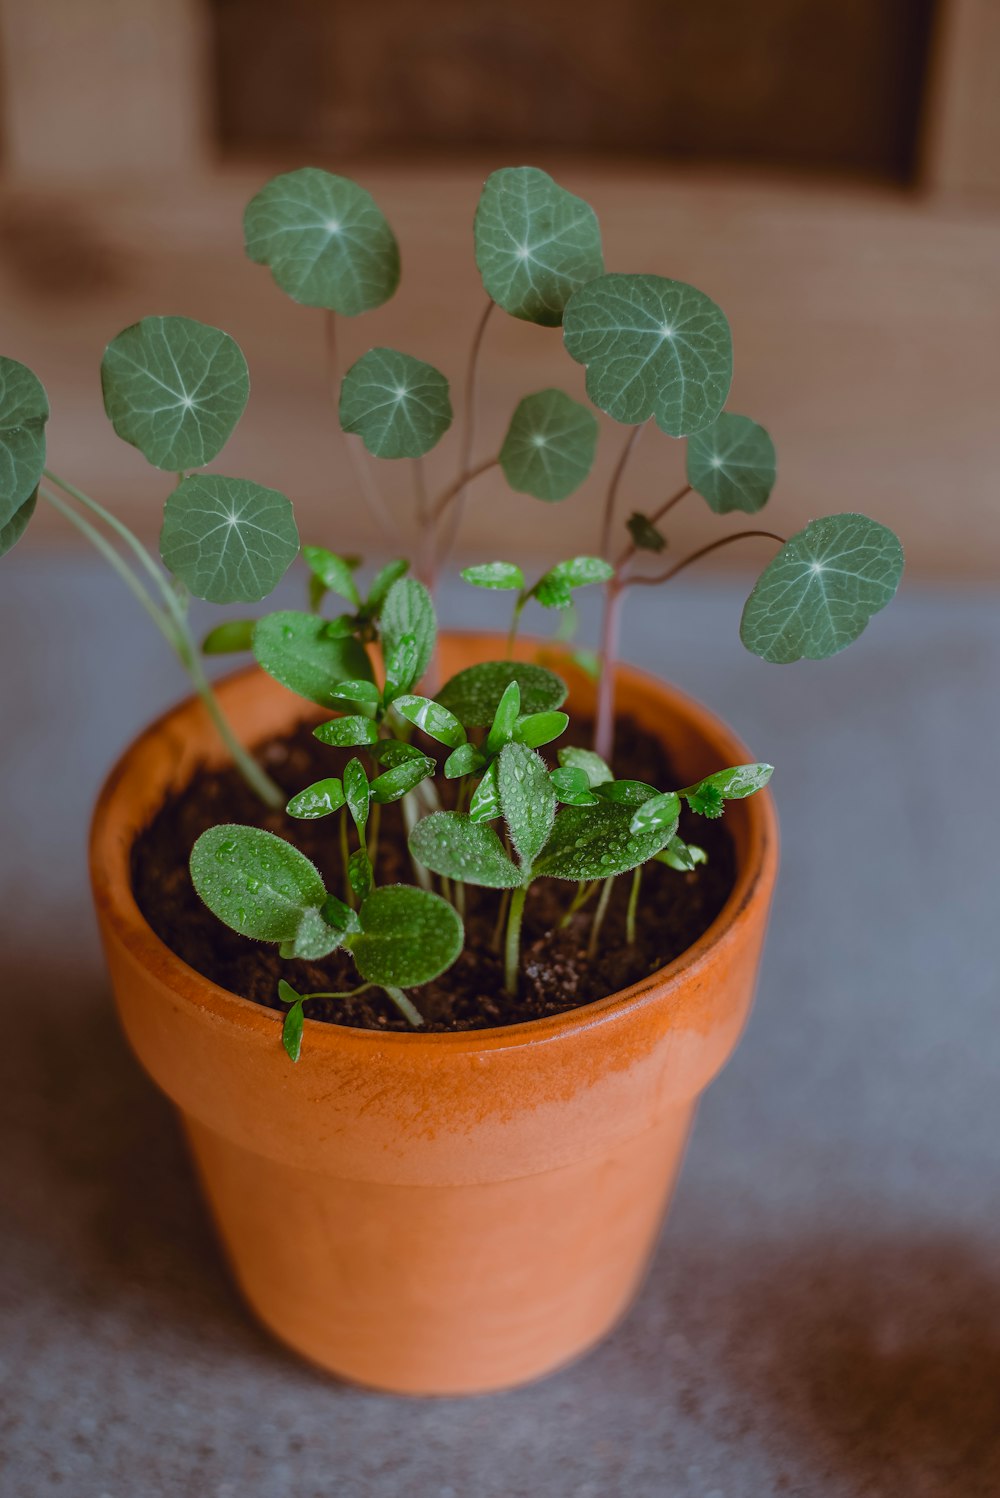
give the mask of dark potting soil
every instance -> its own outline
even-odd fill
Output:
[[[500,892],[467,888],[466,947],[454,965],[436,981],[411,991],[430,1031],[480,1029],[528,1021],[588,1004],[645,978],[684,952],[707,928],[722,908],[736,878],[733,843],[723,823],[694,817],[684,811],[679,833],[707,850],[708,862],[691,873],[678,873],[654,862],[644,868],[635,944],[625,941],[625,917],[631,877],[617,879],[594,960],[586,955],[595,898],[563,929],[559,927],[577,885],[550,879],[539,880],[528,895],[522,937],[522,974],[517,997],[504,993],[502,964],[493,942]],[[318,962],[284,961],[275,946],[252,941],[223,926],[200,901],[189,878],[188,859],[196,838],[218,823],[254,824],[287,838],[317,865],[331,890],[339,892],[343,881],[334,818],[302,822],[264,808],[234,769],[200,770],[185,788],[169,797],[132,845],[132,886],[140,910],[158,937],[188,965],[223,988],[282,1012],[276,985],[282,976],[300,992],[355,989],[361,983],[349,954],[341,950]],[[350,754],[321,745],[310,733],[315,719],[259,748],[260,761],[289,797],[317,779],[340,773]],[[628,718],[617,725],[615,773],[663,787],[677,783],[670,761],[659,741]],[[310,1018],[362,1028],[407,1030],[408,1024],[381,990],[373,989],[352,999],[312,1000],[305,1011]],[[413,882],[401,812],[396,804],[382,807],[377,883]],[[589,743],[586,723],[578,723],[563,742]]]

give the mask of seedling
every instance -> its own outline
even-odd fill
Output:
[[[381,988],[414,1028],[426,1019],[410,992],[441,976],[461,953],[467,885],[496,892],[496,938],[508,991],[517,991],[525,904],[540,879],[570,883],[563,922],[589,921],[589,951],[600,949],[615,880],[630,878],[623,937],[635,942],[644,868],[656,861],[680,877],[697,877],[706,852],[678,834],[682,809],[710,820],[769,782],[771,765],[719,767],[694,785],[662,788],[615,775],[614,685],[622,602],[631,587],[663,585],[711,552],[740,540],[767,539],[779,546],[746,600],[739,633],[746,648],[773,664],[831,656],[855,639],[897,590],[903,552],[892,531],[854,512],[815,519],[791,537],[758,527],[719,535],[663,567],[669,512],[693,493],[716,515],[759,513],[769,501],[777,477],[774,443],[758,422],[725,409],[732,373],[731,331],[722,310],[699,289],[660,275],[607,272],[594,211],[538,168],[518,167],[491,174],[474,215],[474,254],[487,298],[474,329],[456,417],[449,378],[415,352],[379,345],[342,364],[340,324],[384,304],[400,282],[400,250],[383,212],[363,187],[313,167],[276,176],[255,196],[244,215],[246,250],[288,295],[322,317],[331,393],[358,489],[397,555],[365,585],[360,560],[315,544],[304,547],[306,607],[220,623],[202,642],[206,655],[250,651],[264,672],[332,715],[314,730],[320,742],[351,757],[287,802],[290,821],[328,819],[341,864],[334,891],[289,839],[256,827],[220,826],[200,836],[190,856],[193,883],[219,919],[250,939],[276,943],[284,959],[319,961],[338,949],[350,953],[361,981],[351,994]],[[286,799],[232,732],[206,678],[188,619],[188,598],[257,604],[271,593],[300,549],[290,502],[249,479],[208,472],[243,413],[250,388],[245,358],[228,334],[185,317],[146,317],[111,341],[101,367],[105,407],[116,433],[174,481],[165,496],[159,561],[108,508],[44,467],[48,401],[38,378],[16,361],[0,358],[0,555],[19,541],[40,498],[68,518],[115,569],[180,658],[242,774],[272,808]],[[562,504],[590,477],[600,430],[595,408],[628,429],[605,495],[598,548],[556,563],[529,585],[518,561],[486,561],[463,569],[467,583],[513,597],[504,657],[477,663],[436,687],[434,582],[453,542],[469,486],[492,471],[517,495]],[[561,332],[568,356],[586,369],[587,406],[556,387],[529,392],[516,404],[498,449],[476,452],[476,409],[480,361],[495,311]],[[544,656],[514,661],[520,617],[531,600],[561,616],[560,639],[573,634],[575,591],[588,584],[605,588],[594,748],[565,745],[567,685]],[[636,442],[650,429],[686,443],[684,482],[655,507],[631,510],[619,536],[619,502]],[[409,464],[421,543],[412,567],[370,461]],[[415,884],[379,884],[381,807],[401,803]],[[344,991],[299,992],[282,978],[283,1044],[293,1062],[302,1053],[306,1005]],[[451,435],[456,461],[438,494],[430,493],[423,459]]]

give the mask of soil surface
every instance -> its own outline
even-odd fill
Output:
[[[524,917],[520,990],[516,998],[504,993],[501,961],[493,942],[500,892],[468,888],[465,948],[456,963],[436,981],[410,991],[430,1030],[471,1030],[518,1023],[583,1006],[639,981],[679,956],[705,931],[721,909],[735,881],[734,847],[723,823],[694,817],[684,810],[679,833],[707,850],[708,863],[685,875],[653,862],[644,869],[635,944],[625,942],[625,918],[631,875],[617,879],[594,960],[586,952],[595,898],[562,929],[561,923],[577,885],[550,879],[539,880],[530,892]],[[258,825],[287,838],[318,866],[332,892],[343,893],[335,817],[304,822],[264,808],[233,769],[202,769],[185,788],[168,799],[135,841],[131,858],[133,889],[139,907],[157,936],[192,968],[230,991],[284,1013],[276,992],[280,976],[301,992],[354,989],[361,983],[349,954],[341,950],[318,962],[282,961],[275,946],[252,941],[224,927],[198,899],[188,873],[188,858],[195,840],[207,827],[226,822]],[[310,734],[317,715],[290,734],[260,746],[258,756],[289,797],[317,779],[340,773],[351,752],[324,747]],[[615,773],[666,788],[677,782],[668,757],[658,740],[627,718],[618,724]],[[305,1010],[309,1018],[363,1028],[407,1030],[408,1024],[385,995],[375,988],[353,999],[310,1001]],[[414,882],[398,805],[382,807],[377,883]],[[588,745],[587,723],[579,721],[561,742]]]

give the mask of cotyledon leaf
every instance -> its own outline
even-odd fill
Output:
[[[886,606],[897,590],[904,564],[902,545],[891,530],[860,514],[846,513],[815,520],[791,538],[761,574],[744,607],[740,629],[741,640],[750,651],[773,663],[790,663],[801,658],[822,659],[841,651],[862,633],[871,616]]]
[[[367,450],[382,459],[418,458],[432,449],[452,424],[452,409],[447,378],[431,364],[391,348],[380,347],[369,350],[349,368],[342,383],[339,402],[339,421],[344,431],[359,434]]]
[[[510,488],[548,502],[564,500],[587,478],[593,465],[598,433],[597,420],[590,410],[558,389],[547,389],[523,398],[516,408],[499,454],[500,463]]]
[[[564,342],[571,357],[587,367],[586,388],[591,401],[621,423],[638,424],[652,417],[667,435],[685,436],[713,423],[724,406],[732,378],[732,342],[728,323],[720,308],[707,296],[688,284],[657,276],[609,274],[587,283],[569,299],[564,316]]]
[[[259,940],[282,942],[294,939],[306,910],[321,907],[327,895],[321,877],[311,861],[284,839],[258,828],[236,825],[221,825],[209,829],[197,839],[190,857],[191,878],[200,897],[216,916],[239,933]]]
[[[464,937],[462,921],[451,904],[435,893],[407,885],[389,885],[376,890],[365,899],[359,913],[361,932],[348,937],[348,942],[361,976],[368,982],[404,987],[417,986],[432,980],[450,967],[461,951]]]
[[[476,210],[474,232],[476,261],[487,293],[500,307],[515,317],[550,326],[559,326],[567,299],[576,289],[604,271],[601,238],[597,217],[588,204],[559,186],[546,172],[530,166],[495,170],[486,181]]]
[[[170,495],[165,503],[159,550],[166,566],[199,598],[218,603],[261,601],[273,590],[298,553],[299,538],[290,501],[279,492],[246,480],[199,472],[184,479]]]
[[[599,879],[626,872],[648,861],[669,841],[674,829],[668,826],[635,833],[630,830],[632,811],[628,806],[605,802],[592,806],[565,806],[558,816],[546,847],[534,868],[534,874],[574,880]]]
[[[433,872],[487,888],[515,888],[523,882],[521,872],[506,852],[496,832],[489,824],[474,822],[466,815],[453,812],[436,812],[418,821],[409,838],[409,848],[415,858]]]
[[[467,727],[487,727],[491,725],[500,702],[509,684],[516,680],[520,689],[520,703],[522,714],[535,713],[559,708],[565,700],[568,690],[564,681],[552,672],[530,663],[507,661],[481,663],[465,669],[449,679],[437,694],[437,700],[448,708]]]
[[[364,647],[352,636],[334,637],[327,633],[327,622],[316,615],[297,611],[279,611],[260,618],[253,631],[253,651],[258,664],[280,683],[310,701],[325,707],[341,706],[335,690],[345,680],[373,678],[372,666]]]
[[[105,409],[118,436],[140,450],[148,462],[161,469],[179,472],[205,465],[220,452],[243,413],[250,393],[247,363],[237,343],[223,331],[183,316],[150,316],[126,328],[106,348],[100,369]]]
[[[303,168],[272,178],[250,202],[244,216],[245,250],[251,260],[269,267],[278,286],[300,303],[352,316],[378,307],[394,294],[399,280],[399,254],[395,236],[370,193],[352,181],[316,168]]]
[[[714,423],[691,436],[687,444],[687,480],[717,514],[738,511],[754,514],[761,509],[769,497],[776,479],[776,458],[774,445],[767,431],[749,418],[735,413],[723,412]]]
[[[5,529],[35,492],[44,468],[46,451],[45,427],[49,414],[48,400],[42,384],[28,367],[7,357],[0,357],[0,528]],[[6,549],[11,548],[21,531],[9,543]]]
[[[525,869],[529,870],[544,847],[552,830],[556,808],[556,797],[546,766],[537,752],[523,743],[506,743],[500,752],[497,767],[497,780],[501,806],[511,840]]]

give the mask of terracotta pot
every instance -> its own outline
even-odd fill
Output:
[[[407,1393],[452,1394],[499,1389],[541,1376],[595,1344],[626,1309],[643,1274],[684,1150],[698,1096],[732,1053],[751,1003],[777,865],[776,820],[767,793],[730,806],[726,818],[737,845],[738,878],[725,908],[706,934],[677,961],[641,983],[571,1014],[472,1034],[377,1033],[306,1020],[302,1060],[293,1067],[279,1044],[280,1015],[211,984],[170,952],[147,927],[129,888],[129,853],[136,832],[199,763],[224,757],[200,703],[191,699],[165,715],[136,741],[114,769],[99,799],[92,830],[91,871],[99,921],[121,1021],[141,1064],[179,1108],[208,1200],[237,1279],[255,1312],[282,1340],[324,1368],[362,1384]],[[684,782],[751,757],[730,731],[695,701],[624,666],[619,673],[619,707],[666,740]],[[229,678],[220,688],[226,711],[247,743],[291,727],[303,704],[259,671]],[[444,673],[503,654],[498,637],[452,635],[441,642]],[[593,690],[571,672],[572,706],[586,710]]]

